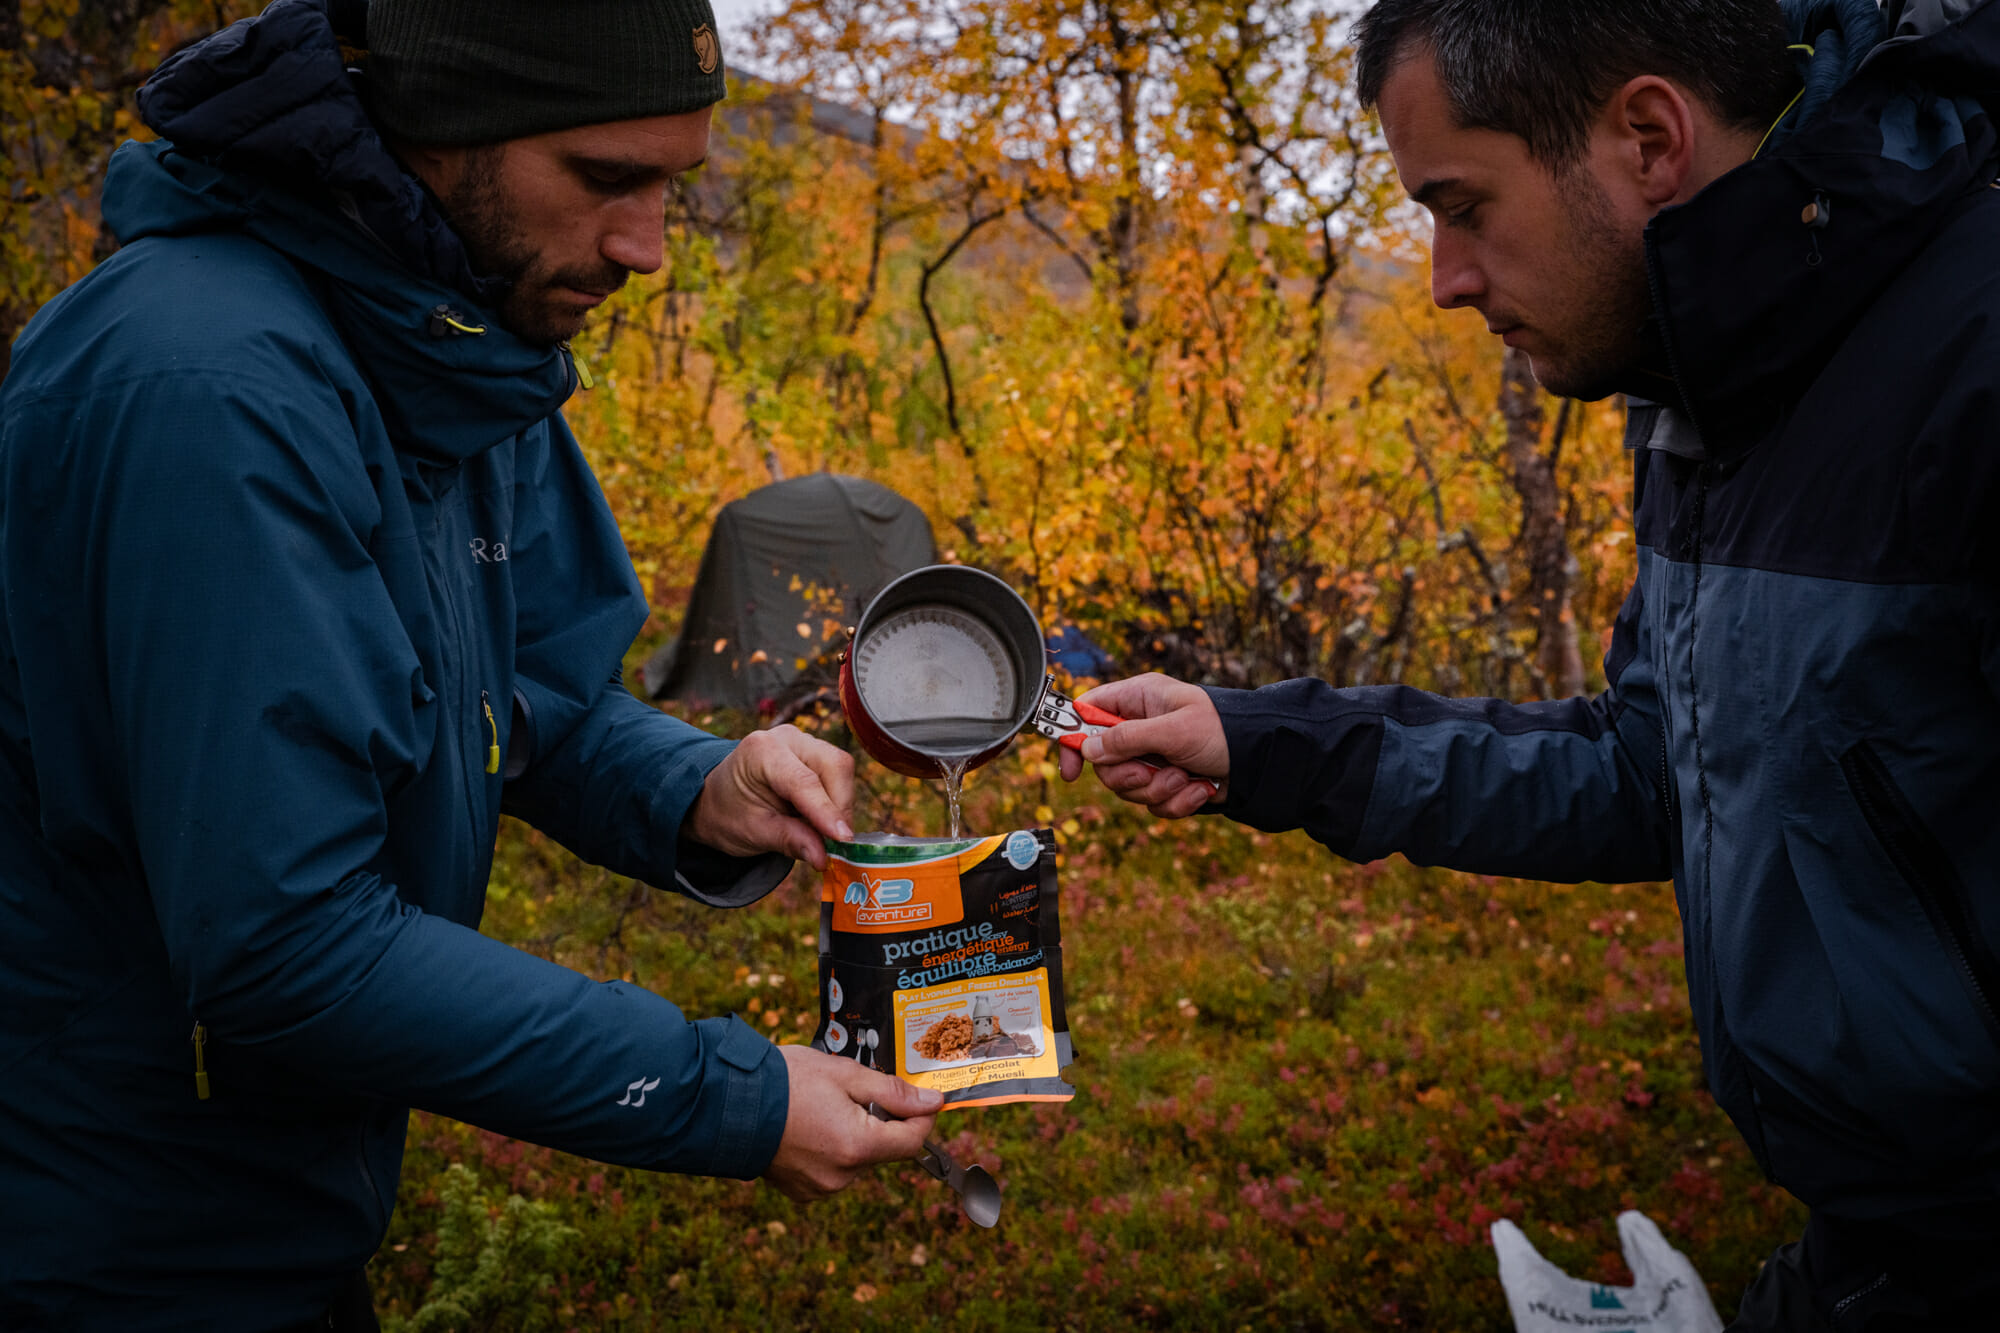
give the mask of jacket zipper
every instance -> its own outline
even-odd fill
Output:
[[[1730,1023],[1713,962],[1717,955],[1714,942],[1713,901],[1714,810],[1707,780],[1700,730],[1700,691],[1696,673],[1707,492],[1712,471],[1707,463],[1696,464],[1696,487],[1685,552],[1693,572],[1687,610],[1688,662],[1687,692],[1688,728],[1695,778],[1695,793],[1701,818],[1701,867],[1698,880],[1702,886],[1699,927],[1708,975],[1704,998],[1711,1007],[1719,1046],[1718,1068],[1724,1078],[1739,1081],[1748,1097],[1747,1124],[1742,1126],[1757,1163],[1769,1179],[1777,1180],[1761,1121],[1761,1099],[1746,1060],[1732,1040],[1722,1045]]]
[[[1708,464],[1697,464],[1696,489],[1685,550],[1693,570],[1687,606],[1689,731],[1696,778],[1696,793],[1702,820],[1702,881],[1705,893],[1712,902],[1713,884],[1711,876],[1714,840],[1714,813],[1707,781],[1700,732],[1700,694],[1697,676],[1698,632],[1704,552],[1703,547],[1706,500],[1710,474]],[[1703,931],[1710,958],[1714,957],[1711,911],[1703,910]]]
[[[485,771],[489,776],[500,772],[500,760],[501,754],[495,716],[491,706],[488,691],[482,689],[480,694],[482,710],[489,729],[490,740],[487,749]]]
[[[1972,994],[1991,1035],[2000,1041],[2000,1011],[1996,1011],[1995,1000],[2000,997],[2000,968],[1976,931],[1968,913],[1966,888],[1942,846],[1924,826],[1899,789],[1879,755],[1864,740],[1841,756],[1840,765],[1865,821],[1916,898],[1951,960]]]
[[[190,1040],[194,1049],[195,1083],[198,1100],[209,1100],[211,1095],[210,1079],[205,1067],[205,1048],[207,1037],[205,1027],[198,1019],[193,1028]]]
[[[1670,755],[1668,737],[1663,725],[1660,731],[1662,780],[1660,789],[1664,814],[1671,835],[1673,820]]]
[[[1832,1313],[1837,1321],[1851,1306],[1883,1286],[1890,1281],[1890,1275],[1885,1271],[1880,1273],[1867,1284],[1835,1303]]]
[[[594,379],[582,359],[572,350],[570,342],[566,340],[557,345],[568,356],[579,385],[584,390],[594,389]]]

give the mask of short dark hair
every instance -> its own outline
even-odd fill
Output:
[[[1524,139],[1532,157],[1555,168],[1572,164],[1581,156],[1592,118],[1617,88],[1634,77],[1653,74],[1682,85],[1732,127],[1763,129],[1778,117],[1800,85],[1778,0],[1381,0],[1356,25],[1357,90],[1365,106],[1375,107],[1388,79],[1402,60],[1428,49],[1459,124],[1509,133]]]

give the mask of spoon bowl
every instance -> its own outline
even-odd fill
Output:
[[[983,1229],[996,1226],[1001,1211],[1002,1195],[998,1182],[978,1164],[961,1167],[935,1139],[926,1139],[923,1144],[924,1154],[918,1161],[919,1166],[949,1187],[958,1197],[961,1210],[968,1219]],[[878,1119],[889,1121],[895,1118],[877,1104],[871,1103],[868,1111]]]
[[[996,1180],[977,1163],[965,1168],[959,1194],[961,1209],[967,1218],[982,1228],[990,1228],[996,1225],[1001,1212],[1001,1190]]]

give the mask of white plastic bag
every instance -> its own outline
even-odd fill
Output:
[[[1599,1330],[1603,1333],[1721,1333],[1723,1327],[1705,1286],[1690,1261],[1668,1243],[1656,1225],[1642,1213],[1627,1210],[1617,1218],[1622,1251],[1636,1282],[1630,1287],[1606,1287],[1572,1278],[1540,1255],[1517,1225],[1501,1219],[1489,1231],[1517,1333],[1574,1333],[1578,1330]]]

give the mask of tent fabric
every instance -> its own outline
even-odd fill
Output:
[[[715,519],[680,636],[644,666],[641,680],[651,698],[675,698],[702,707],[770,710],[797,693],[832,683],[834,654],[845,642],[837,627],[853,624],[876,594],[896,576],[937,561],[934,537],[926,516],[907,499],[878,483],[840,474],[818,473],[771,484],[724,506]]]
[[[1046,645],[1051,665],[1060,667],[1073,677],[1095,679],[1100,681],[1109,680],[1116,663],[1111,655],[1074,624],[1065,624],[1046,633]]]

